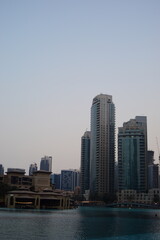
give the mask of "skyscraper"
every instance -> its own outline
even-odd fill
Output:
[[[90,131],[86,131],[82,137],[81,140],[81,163],[80,180],[81,194],[84,194],[85,192],[85,190],[89,190],[90,184],[89,186],[90,180]]]
[[[91,145],[90,168],[90,185],[91,197],[95,196],[102,197],[107,193],[114,193],[114,174],[115,152],[115,107],[112,101],[112,95],[100,94],[93,99],[91,110]]]
[[[2,164],[0,164],[0,175],[4,175],[4,168]]]
[[[136,118],[124,123],[123,125],[124,126],[119,128],[118,133],[118,157],[119,179],[119,190],[130,189],[136,190],[139,192],[145,192],[147,189],[147,118],[145,117],[137,116]]]
[[[41,158],[40,166],[40,170],[44,170],[47,171],[52,172],[52,156],[43,156],[45,157]]]
[[[32,174],[38,170],[37,165],[36,163],[32,163],[34,164],[30,164],[29,171],[29,176],[34,175]]]

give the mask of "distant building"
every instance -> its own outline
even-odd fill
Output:
[[[157,207],[157,199],[159,202],[160,197],[160,189],[158,188],[153,188],[155,189],[151,189],[146,193],[147,192],[141,193],[140,193],[135,190],[121,190],[121,191],[117,193],[118,203],[122,203],[123,206],[124,204],[125,203],[130,203],[130,205],[135,204],[133,203],[140,204],[148,204],[153,206],[151,207]],[[158,209],[159,207],[159,203],[158,204]]]
[[[15,173],[18,172],[16,173],[21,173],[25,174],[25,169],[15,168],[8,168],[7,171],[7,173],[13,172]]]
[[[0,164],[0,175],[4,175],[4,168],[2,164]]]
[[[34,171],[32,176],[29,176],[25,175],[25,170],[23,169],[13,168],[9,168],[5,175],[0,177],[1,178],[2,177],[3,179],[3,183],[7,184],[15,189],[16,190],[10,191],[5,195],[5,199],[0,199],[1,201],[1,205],[3,202],[3,206],[5,206],[9,208],[20,208],[43,209],[66,209],[70,208],[74,206],[74,202],[70,201],[70,197],[69,194],[67,194],[61,191],[53,191],[50,181],[50,178],[51,172],[47,171],[44,171],[40,170],[35,172]]]
[[[61,189],[67,191],[74,191],[77,186],[79,186],[79,171],[75,170],[62,170],[61,173]]]
[[[40,170],[42,170],[52,172],[52,156],[43,156],[45,157],[41,158],[40,166]]]
[[[152,164],[148,165],[148,189],[158,188],[158,183],[159,169],[159,165],[157,164]]]
[[[154,161],[154,151],[149,150],[148,152],[147,150],[147,157],[148,173],[148,189],[158,188],[158,184],[159,170],[159,165],[154,163],[155,159]]]
[[[147,153],[147,163],[148,165],[153,164],[155,160],[154,159],[154,151],[150,150],[148,150]]]
[[[81,194],[84,194],[85,192],[85,190],[89,190],[90,184],[90,131],[86,131],[82,137],[81,140],[81,163],[80,178],[80,182]]]
[[[74,174],[74,190],[76,187],[80,187],[80,171],[76,169],[73,170]]]
[[[57,189],[61,189],[60,183],[61,175],[62,174],[51,174],[51,182],[53,186],[54,184],[54,188]]]
[[[145,192],[147,189],[147,153],[147,117],[137,116],[136,118],[124,123],[123,126],[118,129],[118,163],[119,185],[119,191],[124,190],[135,190],[138,192]]]
[[[38,169],[37,165],[38,164],[34,163],[30,165],[29,170],[29,176],[34,175],[32,174],[38,170]]]

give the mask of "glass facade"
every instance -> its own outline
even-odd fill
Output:
[[[139,192],[145,192],[147,189],[147,122],[146,117],[137,117],[134,119],[132,119],[128,122],[123,124],[123,127],[119,128],[118,137],[118,160],[119,190],[130,189],[136,190]]]
[[[43,156],[45,157],[41,158],[40,166],[40,170],[42,170],[52,172],[52,156]]]

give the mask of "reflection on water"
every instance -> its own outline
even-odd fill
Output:
[[[72,240],[97,240],[101,239],[120,240],[133,240],[137,239],[142,240],[156,240],[160,239],[160,210],[128,209],[114,209],[91,207],[79,207],[81,208],[70,210],[53,210],[49,211],[31,210],[16,210],[0,209],[0,224],[1,228],[0,235],[0,239],[6,240],[7,239],[40,240],[44,239],[48,240],[52,239],[57,240],[65,239]]]

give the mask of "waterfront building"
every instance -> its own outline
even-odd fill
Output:
[[[14,187],[18,189],[24,189],[29,190],[32,186],[32,177],[30,176],[26,176],[25,173],[25,169],[13,168],[8,168],[5,176],[4,177],[4,183],[8,184],[9,186]]]
[[[4,168],[2,164],[0,164],[0,174],[1,176],[4,175]]]
[[[45,156],[41,158],[40,166],[40,170],[42,170],[52,172],[52,156]]]
[[[17,190],[11,191],[6,194],[4,199],[0,199],[0,204],[9,208],[25,208],[48,209],[67,209],[73,207],[74,203],[74,202],[70,200],[71,196],[63,191],[57,191],[53,190],[51,185],[50,178],[51,173],[52,172],[40,170],[35,172],[34,171],[32,176],[25,175],[25,170],[23,169],[13,168],[9,168],[3,178],[3,182],[11,187]]]
[[[153,188],[155,189],[151,189],[147,192],[140,193],[135,190],[121,190],[121,191],[117,193],[117,199],[118,199],[117,203],[122,203],[120,204],[127,203],[136,203],[143,204],[154,205],[156,206],[160,204],[160,189],[158,188]]]
[[[90,131],[86,131],[82,137],[81,140],[81,163],[80,178],[80,182],[81,194],[84,194],[86,190],[89,190],[90,184]]]
[[[61,174],[51,174],[51,182],[55,189],[61,189],[60,184]]]
[[[112,100],[112,95],[100,94],[93,99],[91,110],[91,135],[90,170],[90,184],[91,198],[96,198],[96,197],[100,198],[107,194],[114,192],[114,175],[115,153],[115,106]]]
[[[29,170],[29,176],[34,175],[32,174],[38,170],[38,169],[37,165],[38,164],[34,163],[30,165]]]
[[[118,132],[118,163],[119,185],[119,191],[122,190],[128,189],[133,190],[135,190],[139,192],[145,192],[147,189],[147,118],[144,116],[138,116],[134,118],[136,119],[131,119],[130,121],[123,123],[123,127],[119,127]]]
[[[79,186],[79,171],[77,170],[62,170],[61,173],[61,189],[67,191],[74,191],[77,186]]]
[[[33,191],[23,191],[16,190],[14,191],[8,192],[7,196],[6,194],[5,203],[6,207],[11,208],[20,208],[39,209],[67,209],[71,208],[70,197],[62,193],[58,193],[51,191],[31,192]]]
[[[35,172],[34,171],[32,176],[25,175],[25,169],[9,168],[4,177],[4,183],[8,184],[10,186],[20,190],[32,190],[37,191],[35,192],[46,190],[44,189],[52,190],[51,186],[50,179],[51,172],[40,170]]]

